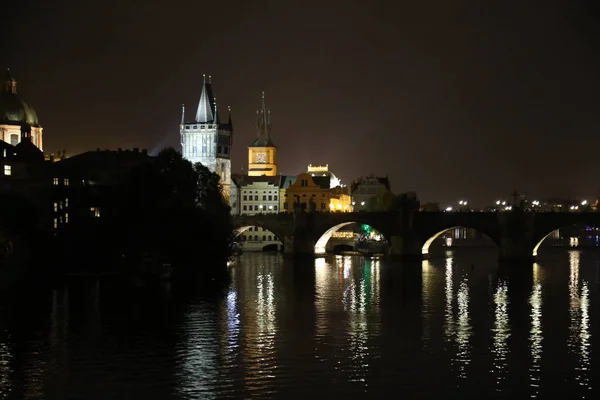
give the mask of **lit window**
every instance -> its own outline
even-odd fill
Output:
[[[68,198],[65,198],[65,207],[68,207]]]
[[[54,206],[54,212],[57,212],[58,210],[58,205],[55,201]]]
[[[9,176],[10,176],[12,171],[11,170],[11,166],[9,165],[5,165],[4,168],[4,175]]]
[[[53,185],[58,185],[59,183],[59,179],[55,177],[53,180]]]
[[[93,217],[100,217],[100,208],[98,207],[91,207],[90,210]]]
[[[63,203],[61,200],[59,203],[59,208],[62,209],[63,207]]]
[[[64,184],[65,186],[69,186],[69,180],[68,178],[64,178]]]
[[[4,150],[3,148],[3,157],[6,158],[7,153],[5,148]]]
[[[54,218],[53,222],[53,226],[55,230],[58,226],[58,222],[57,218]]]
[[[67,213],[65,213],[65,223],[68,223],[69,221],[69,214]]]

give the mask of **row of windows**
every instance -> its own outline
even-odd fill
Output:
[[[245,211],[250,211],[255,210],[253,211],[266,210],[270,210],[275,211],[279,210],[277,205],[269,205],[268,207],[261,205],[243,205],[242,208]]]
[[[218,125],[213,124],[210,124],[206,125],[200,125],[200,129],[204,129],[208,128],[209,129],[214,128],[218,128]],[[185,129],[198,129],[198,125],[185,125]]]
[[[249,226],[248,231],[255,231],[257,232],[268,231],[267,229],[257,226],[253,226],[255,227],[250,227]]]
[[[278,197],[276,194],[275,196],[271,195],[263,195],[262,197],[262,201],[278,201]],[[248,196],[244,195],[243,198],[244,201],[253,201],[252,195]],[[254,196],[254,201],[259,201],[259,196],[257,195]]]
[[[249,235],[243,235],[242,238],[245,241],[259,241],[259,235],[253,235],[255,236]],[[262,235],[262,241],[271,241],[278,240],[275,236],[269,235]]]
[[[12,174],[12,170],[10,165],[4,165],[4,175],[6,176],[10,176]]]
[[[54,218],[53,223],[54,230],[55,229],[57,229],[59,223],[69,223],[69,214],[65,212],[64,219],[62,215],[58,218]]]
[[[54,179],[53,177],[53,185],[57,186],[58,184],[59,186],[59,178],[55,177]],[[63,181],[64,186],[69,186],[69,178],[64,178]]]
[[[64,204],[64,208],[67,208],[69,203],[68,198],[65,198],[64,203],[62,202],[64,201],[60,201],[59,203],[54,202],[54,212],[58,212],[58,208],[63,209],[63,204]]]
[[[242,194],[251,194],[253,193],[252,190],[244,190],[243,189]],[[274,191],[269,190],[269,191],[265,193],[269,193],[268,194],[274,193],[278,193],[280,191],[276,190],[272,190]],[[255,190],[254,193],[258,193],[258,190]]]

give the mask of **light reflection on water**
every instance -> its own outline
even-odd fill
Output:
[[[0,392],[18,398],[151,398],[153,394],[160,398],[389,398],[398,396],[428,398],[544,398],[567,389],[573,394],[568,398],[595,397],[600,378],[593,370],[593,348],[597,330],[593,315],[600,313],[595,281],[600,254],[572,251],[560,261],[549,260],[524,274],[497,270],[494,253],[467,257],[454,252],[416,264],[398,264],[385,260],[355,257],[329,257],[316,259],[313,264],[288,261],[278,255],[260,254],[244,255],[231,270],[232,282],[217,296],[176,300],[128,289],[119,294],[109,285],[72,285],[69,289],[50,292],[34,307],[41,317],[27,318],[32,312],[0,306]],[[476,263],[477,269],[464,267]]]
[[[509,350],[508,345],[508,339],[510,336],[510,326],[508,314],[509,299],[508,284],[505,280],[499,280],[493,297],[494,311],[494,321],[492,333],[493,334],[491,351],[493,356],[493,375],[495,376],[497,388],[496,390],[501,391],[503,382],[506,378],[508,373],[507,367]]]
[[[572,249],[569,253],[570,274],[569,287],[570,304],[569,309],[570,320],[568,344],[569,351],[577,357],[578,361],[575,367],[576,381],[583,390],[592,389],[590,381],[591,366],[590,353],[590,344],[591,335],[590,330],[589,307],[590,302],[589,295],[589,287],[588,280],[580,277],[581,251]]]
[[[530,375],[531,397],[538,397],[540,386],[540,373],[542,353],[543,330],[542,329],[542,289],[541,276],[542,272],[539,264],[534,264],[533,269],[533,286],[529,302],[531,309],[530,313],[531,325],[529,341],[530,342],[531,364],[529,369]]]

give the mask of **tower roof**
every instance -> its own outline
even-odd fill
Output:
[[[271,127],[270,110],[267,110],[265,102],[265,95],[262,91],[262,97],[261,110],[257,112],[257,121],[256,125],[257,129],[257,137],[250,147],[275,147],[271,139]]]
[[[210,83],[207,83],[205,74],[203,76],[204,78],[202,91],[196,115],[196,122],[201,123],[208,123],[214,121],[214,116],[212,94],[212,88],[210,87]]]

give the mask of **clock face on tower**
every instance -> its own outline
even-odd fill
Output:
[[[257,153],[256,156],[256,162],[259,163],[266,163],[266,157],[265,153]]]

